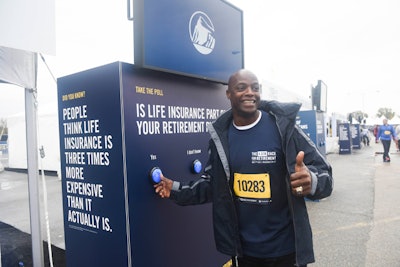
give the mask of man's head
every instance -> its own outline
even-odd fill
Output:
[[[230,100],[235,124],[240,125],[246,125],[250,124],[256,120],[258,116],[258,108],[260,101],[260,97],[261,89],[257,78],[255,74],[250,71],[245,69],[241,69],[235,73],[230,76],[228,83],[228,88],[226,92],[227,98]]]
[[[388,120],[385,118],[384,120],[383,118],[383,123],[384,125],[388,124]]]

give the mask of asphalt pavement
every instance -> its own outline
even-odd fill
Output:
[[[400,177],[400,156],[393,142],[391,148],[391,163],[384,163],[382,159],[382,145],[373,143],[371,145],[357,149],[353,149],[351,154],[341,155],[334,153],[326,155],[333,168],[334,183],[334,191],[330,197],[319,201],[307,201],[308,208],[314,236],[314,245],[316,261],[311,267],[348,266],[400,266],[400,185],[397,181]],[[0,231],[0,252],[1,262],[0,267],[17,266],[8,264],[7,258],[9,254],[6,250],[13,249],[13,257],[20,259],[27,259],[32,255],[18,255],[18,253],[30,254],[26,250],[18,250],[18,246],[30,246],[30,238],[23,238],[25,244],[13,242],[17,238],[5,239],[5,234],[13,232],[19,235],[29,236],[30,230],[27,173],[5,170],[0,173],[0,224],[8,227]],[[55,253],[55,266],[63,266],[65,262],[63,251],[65,250],[62,205],[61,182],[57,176],[46,175],[44,178],[46,182],[50,230],[50,237]],[[44,241],[48,240],[46,233],[44,213],[42,219],[42,234]],[[43,197],[43,184],[40,177],[40,193]],[[43,212],[43,200],[41,206]]]
[[[307,202],[313,230],[316,262],[310,265],[314,267],[339,266],[400,266],[400,183],[396,180],[400,179],[400,155],[396,150],[396,145],[392,141],[391,150],[391,163],[383,162],[382,154],[383,150],[382,145],[373,143],[360,149],[353,149],[351,154],[344,155],[334,154],[326,155],[333,168],[334,190],[330,197],[318,202]]]

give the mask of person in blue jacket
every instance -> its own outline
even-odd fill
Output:
[[[242,69],[232,75],[229,80],[226,94],[231,103],[231,108],[210,125],[208,129],[211,136],[209,143],[209,158],[204,172],[199,179],[185,184],[167,178],[161,175],[161,182],[155,185],[155,191],[161,198],[169,198],[181,205],[192,205],[213,202],[213,216],[214,238],[218,251],[232,257],[232,266],[241,267],[290,266],[304,266],[315,261],[313,252],[312,233],[304,197],[314,200],[328,197],[333,189],[332,168],[310,139],[296,124],[296,117],[301,105],[294,103],[282,103],[275,101],[260,101],[260,85],[256,76],[248,70]]]
[[[388,124],[388,120],[386,118],[384,119],[383,120],[383,125],[379,126],[378,137],[382,144],[384,149],[383,156],[383,161],[386,162],[390,162],[390,157],[389,153],[392,139],[396,142],[397,142],[397,136],[395,130],[393,126]]]

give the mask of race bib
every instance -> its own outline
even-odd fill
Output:
[[[243,199],[247,199],[252,202],[265,202],[266,200],[271,198],[270,178],[268,173],[256,174],[246,174],[234,173],[234,184],[233,188],[236,196]]]

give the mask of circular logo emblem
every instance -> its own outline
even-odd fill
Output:
[[[209,54],[213,51],[215,44],[215,40],[214,33],[215,31],[214,26],[211,20],[205,13],[200,11],[195,11],[192,15],[189,22],[189,32],[191,40],[194,46],[198,52],[205,55]]]

